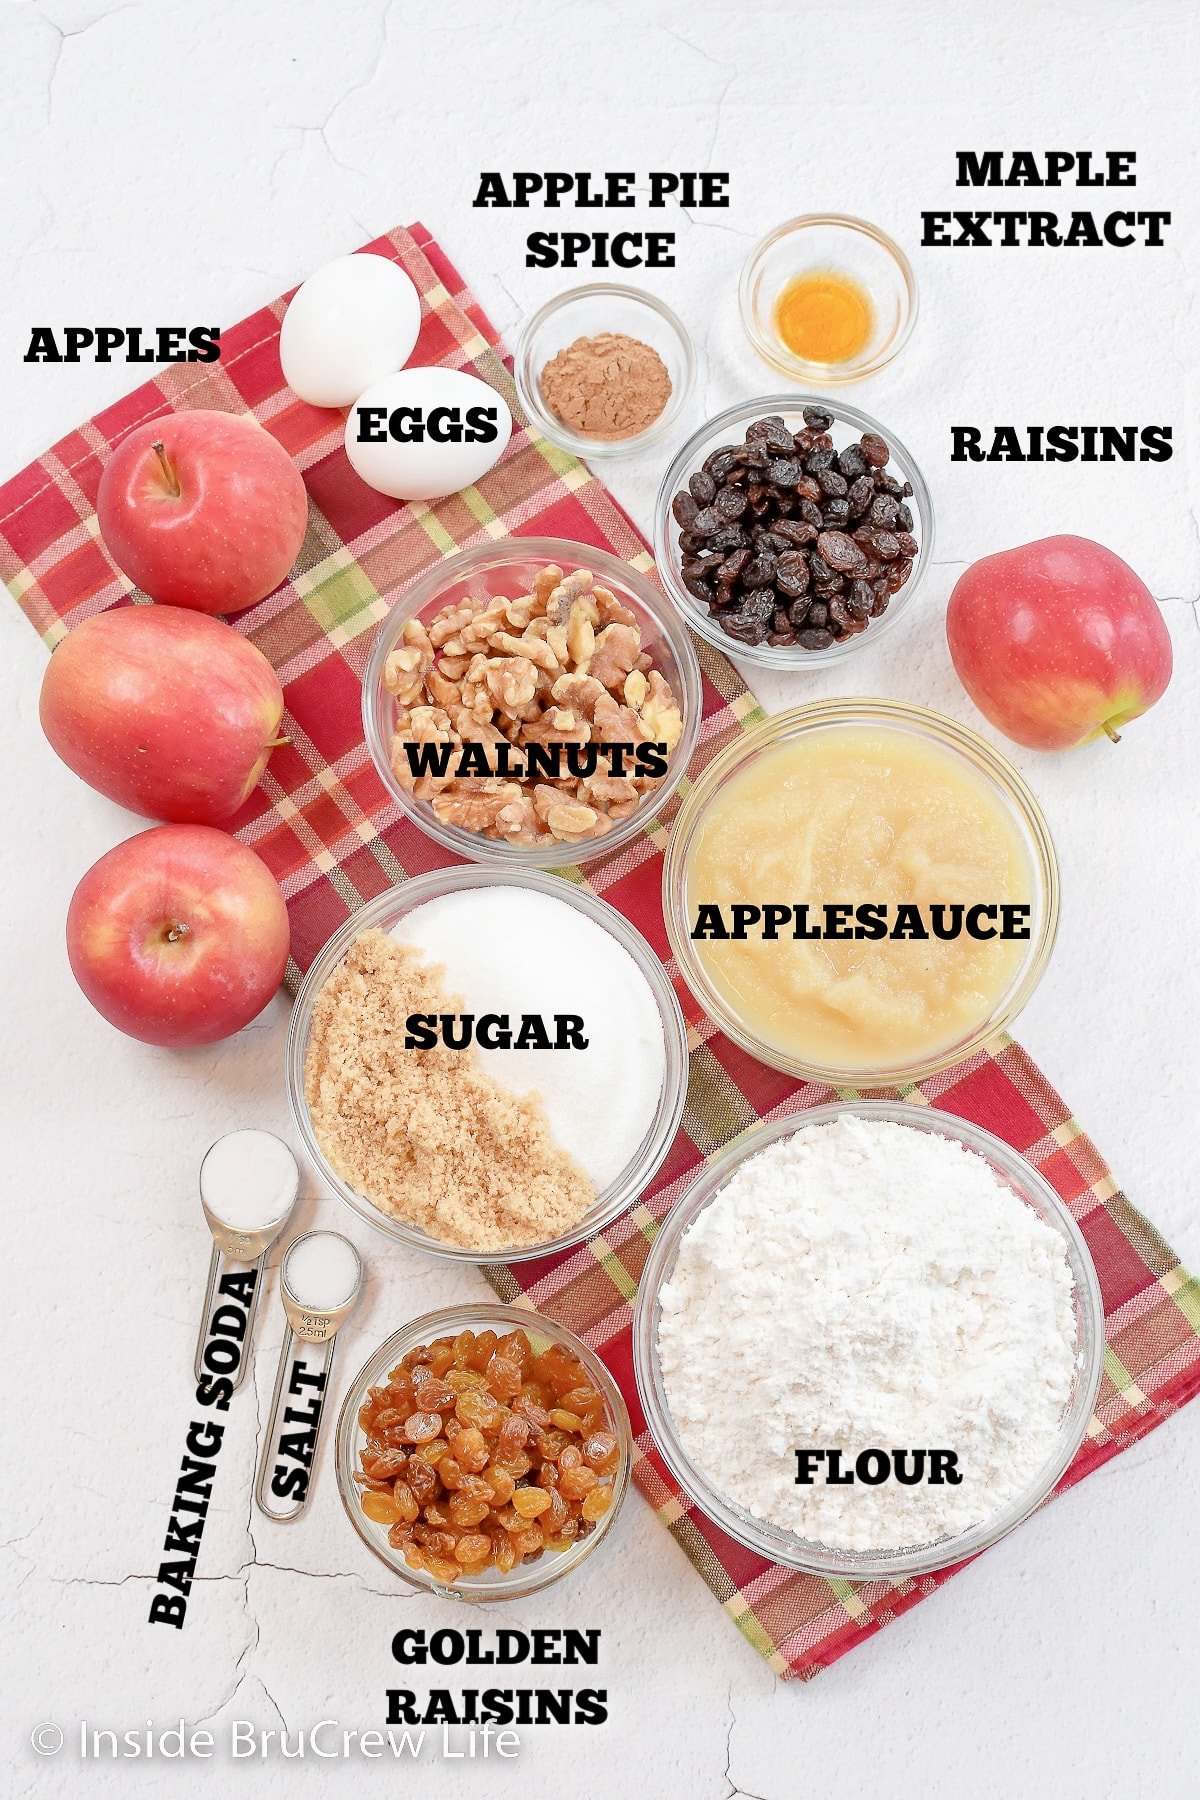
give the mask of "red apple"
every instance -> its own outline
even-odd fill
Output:
[[[146,816],[180,823],[219,824],[231,819],[261,778],[273,745],[277,744],[285,697],[273,668],[253,644],[224,622],[178,608],[138,605],[97,614],[75,627],[55,650],[42,680],[40,721],[51,746],[76,774],[115,802]]]
[[[79,882],[69,907],[66,932],[71,970],[88,1000],[114,1027],[144,1042],[174,1047],[215,1042],[241,1029],[264,1008],[282,981],[289,950],[289,919],[279,887],[256,853],[221,831],[198,825],[162,825],[129,839],[102,856]]]
[[[97,513],[103,541],[116,564],[134,584],[155,600],[211,614],[243,609],[266,596],[287,576],[300,550],[307,524],[307,494],[299,471],[277,440],[251,418],[217,411],[200,410],[169,415],[139,426],[118,444],[104,467],[98,490]]]
[[[956,583],[948,603],[946,627],[952,661],[963,685],[981,712],[1010,739],[1033,749],[1067,749],[1105,734],[1115,741],[1122,725],[1146,712],[1165,691],[1172,672],[1172,643],[1157,602],[1131,568],[1106,547],[1077,536],[1055,536],[986,557],[970,566]]]

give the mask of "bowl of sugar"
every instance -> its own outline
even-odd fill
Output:
[[[300,1141],[327,1185],[364,1220],[396,1240],[436,1255],[480,1262],[525,1260],[563,1250],[604,1230],[649,1184],[668,1152],[682,1116],[687,1078],[686,1030],[677,998],[661,961],[635,929],[609,904],[555,875],[476,865],[423,874],[367,904],[336,932],[312,964],[293,1009],[287,1052],[287,1089]]]

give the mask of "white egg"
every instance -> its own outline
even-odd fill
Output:
[[[372,383],[402,367],[412,353],[420,331],[421,303],[413,282],[401,267],[383,256],[365,253],[339,257],[322,266],[298,289],[283,319],[279,347],[284,379],[302,400],[321,407],[347,407]]]
[[[469,373],[436,367],[415,367],[385,376],[359,395],[346,420],[345,447],[350,462],[365,483],[390,497],[408,500],[426,500],[451,494],[479,480],[498,460],[509,441],[512,425],[510,410],[499,392]]]

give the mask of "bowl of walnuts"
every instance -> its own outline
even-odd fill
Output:
[[[439,562],[403,595],[380,628],[363,678],[363,714],[366,742],[377,771],[401,810],[434,839],[464,858],[548,867],[573,866],[630,841],[664,808],[681,782],[697,740],[701,711],[700,665],[685,623],[644,574],[607,552],[566,541],[529,538],[486,543]]]

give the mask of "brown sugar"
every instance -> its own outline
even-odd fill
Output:
[[[333,1170],[374,1205],[442,1241],[489,1253],[555,1238],[579,1222],[596,1196],[586,1174],[554,1141],[537,1096],[512,1093],[482,1071],[472,1050],[404,1048],[408,1015],[461,1011],[462,1001],[444,991],[442,970],[427,964],[416,950],[375,929],[360,935],[317,996],[305,1062],[304,1085],[313,1131]]]
[[[602,333],[590,338],[580,337],[549,360],[540,373],[540,389],[547,408],[570,429],[582,435],[612,442],[633,437],[648,429],[665,409],[672,391],[670,375],[660,356],[650,345],[623,333]]]

